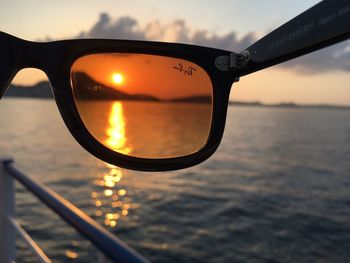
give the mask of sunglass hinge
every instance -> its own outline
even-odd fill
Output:
[[[248,50],[245,50],[239,54],[231,53],[230,60],[230,68],[233,69],[239,69],[244,67],[248,62],[250,58],[250,54]]]
[[[248,50],[246,50],[239,54],[235,53],[232,53],[228,56],[220,56],[216,58],[215,63],[216,68],[222,71],[226,71],[239,69],[245,66],[248,62],[250,58],[250,55]]]

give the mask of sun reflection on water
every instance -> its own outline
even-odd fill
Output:
[[[118,226],[119,220],[126,217],[129,213],[130,208],[134,207],[126,189],[120,185],[120,182],[125,175],[125,171],[113,165],[106,163],[105,164],[107,171],[98,174],[93,184],[96,186],[96,190],[91,193],[91,202],[96,207],[95,216],[99,218],[107,226],[114,228]],[[131,148],[126,146],[125,120],[123,114],[122,102],[114,102],[112,105],[108,121],[109,126],[106,129],[106,133],[108,138],[105,142],[110,148],[121,153],[128,154],[131,150]]]
[[[108,138],[105,142],[108,146],[110,148],[115,151],[125,154],[128,154],[131,150],[131,148],[127,147],[126,144],[127,138],[126,140],[125,125],[125,119],[123,113],[123,107],[121,102],[114,102],[112,105],[110,115],[108,120],[109,124],[109,126],[106,131]]]
[[[126,189],[119,185],[119,183],[125,174],[125,171],[112,165],[106,164],[108,171],[97,175],[97,177],[94,181],[94,183],[97,187],[97,189],[91,193],[91,197],[92,203],[96,208],[95,212],[95,216],[101,218],[104,224],[112,228],[116,227],[119,220],[128,215],[130,209],[133,205],[131,200]]]

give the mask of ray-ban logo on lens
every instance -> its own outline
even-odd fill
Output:
[[[194,71],[196,71],[196,69],[195,68],[190,66],[186,67],[181,63],[177,63],[179,64],[172,67],[176,70],[177,70],[185,75],[186,75],[188,76],[193,75]]]

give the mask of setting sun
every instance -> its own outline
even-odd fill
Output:
[[[119,73],[115,73],[112,75],[112,79],[114,83],[118,85],[123,83],[124,79],[123,75]]]

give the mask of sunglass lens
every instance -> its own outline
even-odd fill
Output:
[[[71,70],[71,79],[73,95],[78,112],[86,128],[93,137],[107,147],[117,152],[136,157],[147,158],[172,158],[186,155],[199,151],[205,144],[209,134],[212,115],[212,82],[207,72],[197,64],[186,60],[172,57],[144,54],[122,53],[91,54],[78,58],[73,64]]]

